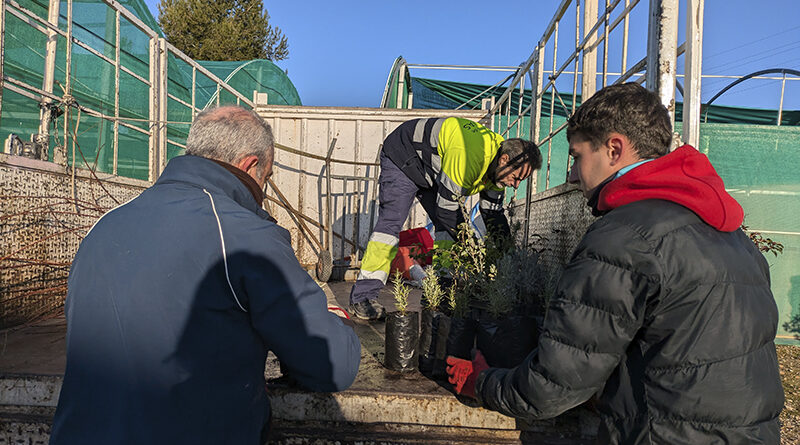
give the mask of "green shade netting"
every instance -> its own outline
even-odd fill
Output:
[[[119,113],[122,121],[134,128],[119,126],[117,169],[118,175],[140,179],[149,179],[149,165],[150,95],[150,36],[121,16],[120,23],[120,65],[136,75],[120,70],[119,92]],[[268,60],[256,60],[240,62],[200,62],[206,68],[251,101],[255,90],[268,93],[268,104],[301,105],[296,89],[283,71]],[[11,13],[12,5],[6,5],[3,74],[37,88],[42,88],[46,49],[47,35]],[[77,103],[110,116],[115,114],[115,66],[76,44],[72,44],[71,93]],[[167,99],[167,158],[181,154],[192,116],[192,66],[170,54],[167,61],[167,90],[174,98]],[[70,127],[76,131],[76,165],[92,167],[101,172],[113,173],[114,125],[112,121],[94,117],[72,110]],[[116,12],[101,1],[74,1],[73,6],[73,36],[112,61],[116,56]],[[5,84],[2,93],[2,115],[0,119],[0,141],[4,141],[11,132],[26,140],[39,131],[40,114],[39,101],[10,90]],[[217,88],[212,80],[198,71],[195,75],[194,104],[198,108],[217,103]],[[53,93],[60,97],[64,96],[66,63],[66,39],[58,35]],[[143,0],[120,0],[121,4],[158,35],[164,36]],[[41,0],[19,0],[20,6],[47,21],[49,2]],[[64,140],[62,115],[50,129],[51,139],[49,158],[53,157],[53,148]],[[59,29],[67,31],[67,1],[61,1]],[[219,94],[219,104],[237,103],[235,96],[224,90]],[[68,146],[68,163],[73,163],[71,142]]]

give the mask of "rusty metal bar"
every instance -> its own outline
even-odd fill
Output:
[[[118,2],[114,0],[101,0],[115,10],[120,12],[125,19],[149,37],[153,38],[159,35],[143,22],[135,15],[126,9],[123,5]]]
[[[342,206],[343,210],[341,216],[341,221],[342,227],[341,232],[344,236],[346,233],[346,221],[348,204],[347,199],[347,184],[349,180],[345,179],[341,182],[343,183],[342,200],[343,201]],[[345,257],[344,243],[342,241],[341,246],[341,260]]]
[[[577,100],[578,76],[579,58],[575,56],[573,72],[572,99],[570,113],[570,117],[575,113]],[[581,34],[580,31],[580,2],[576,2],[575,31],[575,47],[579,47]],[[566,165],[565,182],[568,180],[571,163],[571,156],[566,156]],[[627,5],[627,0],[625,0]]]
[[[583,51],[583,67],[581,97],[584,102],[596,92],[596,76],[597,54],[596,46],[592,45],[589,49]],[[583,12],[583,27],[584,33],[583,44],[576,47],[576,52],[580,51],[582,45],[595,37],[595,29],[599,23],[598,20],[598,0],[587,0]]]
[[[607,84],[608,68],[609,28],[609,0],[605,0],[604,28],[603,47],[603,60],[602,83],[602,87],[605,87]]]
[[[326,157],[324,158],[326,175],[326,225],[328,229],[327,249],[332,259],[333,257],[333,231],[331,215],[332,217],[332,201],[331,172],[331,156],[336,144],[337,138],[332,138]],[[278,143],[274,145],[278,148]]]
[[[5,85],[4,78],[4,71],[3,67],[4,63],[5,37],[5,33],[6,23],[5,21],[6,9],[5,1],[0,2],[0,121],[2,117],[3,90]]]
[[[524,89],[525,83],[525,76],[520,81],[519,97],[518,106],[518,114],[517,121],[521,120],[523,116]],[[516,137],[519,138],[521,131],[523,125],[520,123],[517,127]]]
[[[627,65],[627,59],[629,32],[629,14],[624,14],[623,11],[624,16],[622,53],[621,68],[620,72],[625,74]],[[626,12],[630,6],[629,4],[630,0],[623,0]]]
[[[549,122],[549,132],[552,134],[554,122],[554,115],[555,93],[556,90],[555,85],[555,77],[551,76],[551,79],[549,83],[551,86],[551,90]],[[552,138],[548,142],[548,159],[545,182],[545,189],[549,189],[552,155]],[[552,65],[554,71],[557,64],[558,40],[559,22],[556,22],[554,33],[554,39],[553,60]]]
[[[359,258],[360,232],[359,234],[360,229],[361,193],[361,184],[365,182],[365,190],[369,180],[368,178],[360,178],[359,180],[355,180],[356,188],[356,200],[354,216],[353,239],[354,244],[353,253],[351,257],[351,262],[357,262]]]
[[[115,82],[114,105],[113,141],[113,161],[112,174],[118,175],[119,129],[120,103],[120,67],[121,63],[120,38],[120,33],[121,29],[120,22],[120,13],[118,9],[115,13]]]
[[[193,105],[167,92],[166,95],[168,98],[186,107],[191,109]],[[188,121],[186,124],[190,124]],[[191,111],[194,113],[194,110]]]
[[[60,0],[50,0],[48,10],[48,19],[47,23],[50,25],[47,33],[46,54],[43,74],[42,89],[49,93],[53,93],[57,49],[58,27]],[[38,132],[41,137],[40,141],[46,145],[39,158],[47,161],[47,149],[49,146],[49,133],[52,116],[49,105],[54,102],[50,97],[43,95],[40,100],[40,122]]]
[[[197,112],[196,103],[196,82],[197,68],[194,66],[192,66],[192,82],[191,105],[191,110],[192,120],[193,122]]]
[[[314,159],[322,161],[350,165],[377,166],[379,166],[379,162],[369,163],[371,162],[353,161],[337,159],[329,159],[325,157],[304,152],[275,142],[275,148],[290,153],[301,155],[311,159]]]
[[[158,161],[157,178],[166,167],[167,159],[167,140],[168,134],[167,130],[168,106],[168,43],[165,39],[161,38],[159,40],[159,95],[158,120],[157,127],[159,132],[158,147]]]
[[[155,182],[158,173],[157,158],[159,132],[156,124],[159,118],[158,108],[159,104],[158,96],[159,94],[159,73],[158,69],[159,59],[159,37],[152,37],[149,43],[149,70],[150,86],[149,91],[149,117],[151,124],[149,127],[149,133],[148,154],[149,158],[148,169],[148,178],[150,182]]]
[[[73,31],[73,0],[67,0],[67,24],[66,47],[66,56],[65,79],[65,95],[71,95],[71,71],[72,53]]]
[[[571,113],[569,114],[574,114],[576,108],[577,90],[578,76],[579,60],[578,56],[574,58],[573,79],[572,100]],[[578,1],[576,2],[575,21],[575,45],[576,49],[580,43],[581,32],[580,34],[580,2]]]
[[[786,79],[786,73],[784,70],[781,86],[781,90],[779,106],[778,113],[777,121],[777,125],[780,126],[781,124],[782,118],[782,114],[784,99]],[[699,112],[698,114],[698,120],[699,118]]]
[[[532,116],[530,128],[530,140],[539,146],[541,111],[541,101],[544,65],[543,61],[544,57],[545,42],[540,41],[534,51],[536,55],[534,61],[534,66],[535,76],[532,81],[532,87],[531,91],[532,97],[531,101],[532,111]],[[529,223],[531,207],[531,199],[537,185],[537,178],[532,174],[527,184],[525,204],[525,221],[523,233],[524,244],[527,245],[529,238]]]
[[[370,182],[374,180],[373,178],[366,178],[362,176],[352,175],[331,175],[331,179],[336,180],[360,181]]]
[[[283,202],[286,207],[289,211],[290,215],[294,217],[295,220],[300,227],[302,232],[307,238],[311,239],[320,250],[322,250],[322,246],[320,242],[316,238],[311,231],[305,224],[305,223],[302,219],[297,217],[296,215],[301,213],[294,209],[286,198],[274,183],[271,178],[267,179],[269,185],[276,193]]]
[[[700,135],[700,119],[702,102],[701,101],[703,24],[704,0],[686,0],[687,9],[686,14],[685,68],[683,115],[683,124],[682,129],[684,142],[695,147],[699,145]]]
[[[668,110],[671,120],[674,120],[675,78],[676,55],[678,24],[678,0],[650,0],[650,13],[648,29],[647,70],[646,80],[647,88],[657,93],[662,103]]]
[[[287,208],[281,200],[277,198],[268,195],[264,195],[266,199],[281,206],[285,211],[292,213],[299,218],[301,218],[307,222],[320,229],[326,232],[327,231],[327,227],[299,211]],[[339,233],[334,231],[333,235],[342,239],[349,244],[354,245],[351,241],[344,238]]]

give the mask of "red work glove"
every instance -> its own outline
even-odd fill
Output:
[[[468,397],[475,398],[475,387],[478,375],[484,370],[490,368],[480,351],[477,351],[472,361],[457,358],[449,355],[446,360],[448,366],[446,369],[448,376],[448,380],[454,387],[457,393]]]

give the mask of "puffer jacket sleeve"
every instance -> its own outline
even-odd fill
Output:
[[[661,267],[648,242],[631,227],[599,220],[593,225],[579,244],[559,280],[550,302],[538,346],[519,367],[511,369],[489,369],[479,375],[475,392],[483,406],[513,417],[537,419],[551,418],[585,401],[604,387],[606,381],[622,359],[628,346],[642,325],[645,317],[647,301],[656,298],[660,291]]]
[[[354,380],[359,368],[361,353],[360,342],[353,329],[345,325],[337,315],[328,311],[326,294],[300,265],[291,246],[288,231],[268,222],[268,226],[250,235],[260,241],[249,248],[256,254],[241,262],[241,284],[246,290],[247,298],[246,305],[253,327],[259,334],[268,349],[274,352],[289,375],[302,386],[310,390],[324,392],[340,391],[348,388]]]

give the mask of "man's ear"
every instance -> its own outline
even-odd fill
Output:
[[[510,159],[509,155],[505,153],[501,155],[500,156],[498,160],[498,167],[501,167],[507,165]]]
[[[630,145],[626,137],[618,133],[611,133],[606,143],[606,152],[611,166],[615,166],[619,164],[625,155],[625,151],[630,150]]]
[[[258,157],[254,155],[250,155],[244,157],[237,162],[236,167],[246,173],[249,173],[249,170],[256,166],[258,163]]]

